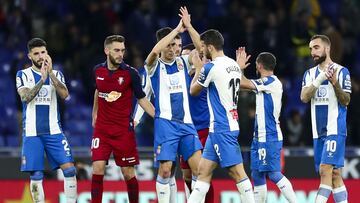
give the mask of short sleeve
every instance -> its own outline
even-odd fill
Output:
[[[210,72],[214,65],[213,63],[209,63],[205,64],[202,68],[197,82],[204,87],[208,87],[210,82],[212,81],[212,76]]]
[[[263,77],[265,78],[261,78],[256,80],[249,80],[255,85],[256,89],[256,92],[263,92],[270,91],[271,89],[272,84],[274,84],[273,82],[275,81],[274,78],[270,77]]]
[[[304,87],[308,87],[310,86],[312,81],[310,76],[310,72],[308,69],[304,74],[302,82],[302,88]]]
[[[16,75],[16,86],[18,90],[22,88],[29,88],[30,86],[30,84],[29,84],[27,75],[22,71],[18,71]]]
[[[132,87],[134,92],[135,97],[138,99],[144,98],[146,96],[142,89],[141,80],[137,70],[133,69],[135,68],[130,68],[130,74],[132,83]]]
[[[352,86],[351,85],[351,79],[350,74],[347,68],[342,68],[339,73],[339,75],[338,80],[340,85],[343,90],[344,91],[350,93],[351,93]]]

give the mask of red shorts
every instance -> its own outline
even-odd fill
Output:
[[[206,141],[206,140],[208,136],[209,132],[209,128],[205,128],[205,129],[198,130],[197,132],[201,143],[204,148]],[[181,169],[190,169],[190,167],[187,162],[188,161],[185,161],[182,157],[181,155],[180,157],[180,165]]]
[[[116,164],[121,167],[131,166],[139,164],[139,158],[137,149],[135,136],[134,132],[127,132],[119,136],[111,136],[104,134],[99,133],[95,130],[92,140],[91,153],[92,151],[92,161],[105,160],[107,161],[110,157],[111,153],[113,152],[114,157]]]

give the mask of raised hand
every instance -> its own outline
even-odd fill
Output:
[[[251,64],[246,62],[248,62],[248,61],[251,56],[252,55],[247,55],[246,50],[245,52],[245,47],[239,47],[236,51],[236,61],[240,67],[242,69],[248,68],[247,67]]]
[[[41,79],[44,83],[45,82],[48,76],[48,68],[46,64],[46,60],[45,58],[42,64],[40,69],[41,75]]]
[[[179,15],[182,19],[183,23],[186,28],[188,28],[192,26],[191,24],[191,20],[190,15],[186,7],[180,7],[179,12],[180,10],[180,14]]]
[[[180,21],[176,28],[174,29],[176,30],[180,33],[183,33],[186,29],[184,26],[183,22],[181,19]]]
[[[52,64],[52,60],[50,56],[47,54],[45,57],[45,61],[43,61],[47,64],[45,64],[47,68],[48,72],[48,73],[52,73],[53,68]]]
[[[195,50],[192,57],[192,62],[195,68],[201,68],[204,64],[205,62],[202,60],[201,59],[199,55],[199,52]]]
[[[337,81],[336,71],[334,63],[330,63],[332,64],[329,64],[327,68],[325,70],[325,74],[327,78],[332,84],[333,85],[335,85]]]

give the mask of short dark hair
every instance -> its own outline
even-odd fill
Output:
[[[214,29],[211,29],[204,32],[200,35],[200,40],[204,41],[204,44],[207,45],[213,45],[216,50],[223,50],[224,43],[224,39],[222,35],[219,31]]]
[[[331,42],[328,36],[324,35],[316,34],[318,35],[314,35],[312,36],[310,41],[317,39],[320,39],[324,42],[330,46],[331,44]]]
[[[33,48],[38,47],[42,47],[42,46],[46,47],[47,46],[46,42],[43,39],[39,38],[34,38],[30,40],[29,40],[27,44],[28,51],[30,52]]]
[[[104,42],[104,47],[105,47],[110,44],[114,42],[118,42],[122,43],[120,42],[125,42],[125,38],[121,35],[111,35],[107,37],[106,38]]]
[[[263,52],[259,54],[256,60],[256,62],[261,63],[267,71],[268,70],[273,71],[275,69],[276,63],[276,58],[272,53],[268,52]]]
[[[184,46],[183,46],[182,50],[194,50],[195,48],[194,44],[193,43],[189,43],[191,44],[188,44]]]
[[[169,33],[173,31],[173,29],[169,27],[165,27],[163,28],[159,28],[161,29],[157,30],[156,35],[157,42],[158,42],[163,38],[169,34]],[[181,37],[178,33],[175,37],[175,39],[181,39]]]

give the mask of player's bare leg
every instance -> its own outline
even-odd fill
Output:
[[[228,169],[229,171],[228,172],[231,177],[236,181],[236,185],[241,195],[242,199],[242,201],[252,203],[254,203],[254,195],[251,182],[250,181],[245,171],[242,163],[229,167]]]
[[[188,203],[199,203],[203,201],[207,192],[208,192],[210,186],[210,182],[212,178],[212,174],[214,169],[219,165],[215,162],[207,159],[201,158],[199,163],[198,166],[198,176],[193,190],[188,201]],[[193,166],[191,165],[196,163],[191,163],[189,162],[190,167],[192,167]]]
[[[94,161],[92,164],[93,171],[91,187],[91,197],[92,203],[101,203],[102,199],[103,187],[103,177],[104,177],[106,161],[100,160],[98,161]]]
[[[158,202],[161,203],[168,203],[170,200],[170,185],[169,185],[171,173],[172,163],[172,161],[160,161],[160,165],[159,167],[158,174],[156,182],[156,189],[158,197]]]
[[[62,165],[59,167],[62,169],[64,177],[64,191],[67,203],[75,203],[77,198],[77,186],[76,173],[76,169],[73,163],[69,162]]]
[[[333,191],[332,189],[334,199],[336,203],[347,203],[347,197],[348,195],[345,184],[344,183],[341,174],[341,169],[333,169],[332,178],[332,185]]]
[[[317,195],[315,201],[315,203],[326,203],[331,193],[332,189],[332,181],[333,171],[333,167],[332,165],[324,164],[320,164],[320,168],[319,170],[321,182],[319,187]]]
[[[137,179],[136,180],[135,170],[134,166],[129,166],[127,167],[121,167],[121,170],[125,180],[127,187],[128,194],[128,198],[130,203],[138,203],[139,199],[139,187]]]

